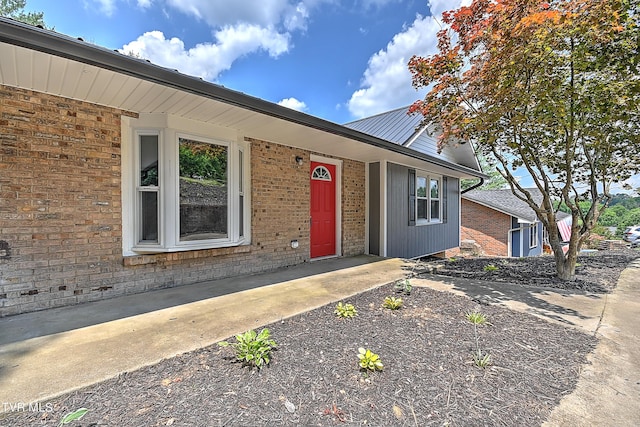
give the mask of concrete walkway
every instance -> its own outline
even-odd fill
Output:
[[[10,411],[12,407],[37,403],[144,366],[155,364],[163,359],[210,345],[238,333],[265,325],[348,297],[404,277],[408,271],[403,260],[360,256],[323,260],[264,274],[227,279],[111,299],[98,302],[19,315],[0,319],[0,412]]]
[[[62,394],[182,353],[213,344],[234,334],[304,312],[404,277],[412,267],[403,260],[361,256],[320,261],[259,275],[227,279],[129,296],[93,303],[9,317],[0,319],[0,403],[0,412],[10,410],[9,404],[42,402]],[[610,295],[575,295],[555,290],[529,290],[516,286],[433,276],[428,279],[413,279],[411,284],[464,295],[488,303],[499,304],[596,335],[600,342],[589,358],[590,362],[581,373],[577,388],[554,410],[545,426],[640,426],[640,329],[636,323],[640,317],[640,260],[636,260],[621,276],[616,290]]]

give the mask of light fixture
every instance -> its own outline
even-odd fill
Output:
[[[303,158],[301,156],[297,156],[296,155],[295,160],[298,165],[302,165],[303,163]]]

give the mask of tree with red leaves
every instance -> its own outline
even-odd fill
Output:
[[[438,123],[442,129],[439,139],[440,147],[451,142],[473,141],[484,155],[492,159],[516,196],[529,204],[548,231],[549,241],[554,253],[558,277],[569,280],[574,277],[578,254],[610,198],[611,185],[625,180],[640,171],[640,112],[639,37],[640,0],[474,0],[470,6],[442,14],[445,28],[438,33],[438,53],[427,57],[414,56],[409,63],[414,87],[431,89],[425,98],[411,105],[410,113],[421,113],[427,122]],[[567,206],[573,219],[571,237],[565,254],[556,225],[558,202]],[[520,183],[516,170],[524,170],[531,176],[534,186],[543,193],[543,201],[539,205]],[[587,200],[591,207],[585,211],[579,208]]]

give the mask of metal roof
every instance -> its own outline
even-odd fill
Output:
[[[347,123],[344,126],[375,136],[400,145],[404,145],[413,138],[415,134],[421,131],[422,116],[416,114],[408,115],[408,106]]]
[[[140,113],[164,113],[235,129],[244,136],[283,144],[365,162],[387,160],[418,167],[427,162],[437,171],[463,177],[484,177],[481,172],[401,146],[388,140],[297,111],[172,70],[64,35],[9,19],[0,17],[0,84],[23,88]]]

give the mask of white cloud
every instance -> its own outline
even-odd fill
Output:
[[[260,51],[266,52],[273,58],[290,51],[292,32],[305,30],[311,10],[321,3],[329,0],[262,0],[258,6],[253,2],[245,1],[235,2],[231,7],[228,0],[137,0],[139,7],[149,7],[153,2],[158,7],[161,3],[167,7],[203,21],[213,29],[214,40],[198,44],[188,49],[180,38],[168,38],[160,31],[148,32],[122,47],[124,53],[132,53],[159,65],[176,69],[183,73],[198,76],[208,80],[215,80],[221,72],[230,69],[234,61],[243,56]],[[117,0],[94,0],[114,5]]]
[[[294,98],[288,98],[282,100],[278,102],[278,106],[279,105],[295,110],[303,112],[307,110],[307,106],[305,103]]]
[[[229,0],[167,0],[168,5],[184,13],[205,21],[212,28],[238,23],[248,23],[266,27],[282,26],[290,31],[297,29],[305,29],[308,17],[308,4],[314,5],[317,1],[302,1],[298,3],[292,3],[288,0],[261,0],[258,4],[251,1],[235,1],[231,7]]]
[[[429,0],[428,3],[431,11],[431,15],[436,17],[441,16],[444,11],[447,11],[457,9],[462,6],[467,6],[471,4],[471,0],[459,0],[455,1],[447,0]]]
[[[201,43],[192,48],[186,49],[183,41],[177,38],[166,39],[163,33],[159,31],[153,31],[145,33],[136,40],[124,46],[122,51],[127,54],[132,53],[164,67],[176,69],[185,74],[201,77],[208,80],[214,80],[222,72],[229,69],[234,61],[245,54],[260,50],[267,51],[271,56],[275,57],[287,51],[289,44],[288,37],[272,30],[244,24],[233,27],[227,27],[215,32],[216,43]]]
[[[363,75],[359,89],[354,92],[347,104],[350,113],[356,118],[365,117],[396,108],[409,105],[424,96],[424,90],[417,92],[412,86],[411,77],[408,67],[408,61],[414,54],[426,56],[437,52],[437,32],[441,29],[439,21],[430,16],[423,17],[418,14],[413,23],[401,32],[395,35],[385,48],[376,53],[369,59],[368,66]],[[471,0],[430,0],[429,4],[434,15],[439,15],[445,10],[456,9],[462,4],[468,4]]]
[[[409,60],[413,54],[425,55],[436,52],[436,33],[440,26],[430,17],[418,16],[412,25],[403,32],[397,34],[384,50],[379,51],[370,58],[361,83],[361,88],[354,92],[348,102],[348,107],[352,115],[359,118],[368,116],[410,104],[421,97],[412,86],[410,73],[407,66]]]
[[[611,190],[612,193],[624,193],[632,195],[640,195],[640,174],[634,176],[620,183],[614,184],[612,185]]]
[[[399,3],[403,0],[362,0],[361,2],[364,8],[365,9],[376,8],[380,8],[385,6],[390,3]]]
[[[97,6],[100,12],[107,16],[112,16],[116,9],[116,4],[118,0],[91,0],[91,2],[85,1],[84,4],[85,8],[90,9],[94,7],[94,5]]]

